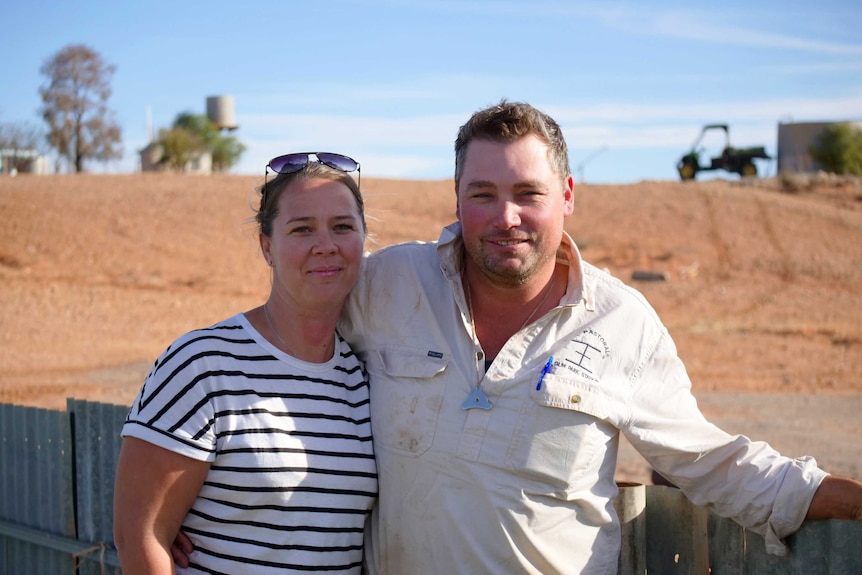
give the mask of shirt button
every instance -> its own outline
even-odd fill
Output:
[[[483,357],[483,353],[480,351],[476,353],[477,362],[478,361],[482,361]]]
[[[580,395],[575,394],[570,397],[570,402],[573,403],[577,404],[578,403],[582,400],[581,399]]]

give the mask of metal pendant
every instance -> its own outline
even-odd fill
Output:
[[[489,410],[493,407],[487,396],[481,388],[477,387],[471,391],[471,392],[467,398],[462,404],[462,410],[477,409]]]

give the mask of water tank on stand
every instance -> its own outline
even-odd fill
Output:
[[[207,117],[220,129],[234,130],[238,128],[236,121],[234,106],[234,100],[232,96],[224,96],[215,96],[207,97],[206,102]]]

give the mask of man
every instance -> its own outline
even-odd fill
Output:
[[[665,328],[641,294],[580,259],[576,246],[563,229],[563,220],[573,212],[574,185],[563,135],[554,120],[526,104],[504,102],[476,113],[460,130],[456,142],[457,222],[443,230],[438,242],[396,245],[372,254],[349,302],[340,332],[366,360],[372,388],[372,421],[380,488],[378,504],[365,536],[369,573],[388,575],[537,573],[546,574],[615,573],[619,546],[619,525],[611,503],[617,492],[614,477],[620,431],[659,472],[682,489],[689,498],[762,534],[771,553],[784,553],[780,539],[795,531],[805,518],[862,518],[862,483],[827,476],[811,458],[787,459],[762,443],[727,434],[707,422],[697,408],[685,369]]]
[[[457,136],[455,180],[458,222],[444,229],[438,242],[399,244],[371,254],[346,306],[340,332],[366,361],[371,385],[371,417],[378,469],[379,499],[366,531],[366,558],[370,575],[582,574],[616,572],[620,526],[612,505],[619,434],[623,433],[660,473],[681,488],[694,503],[706,504],[764,535],[769,551],[783,553],[781,539],[797,529],[805,518],[862,518],[862,482],[828,476],[809,458],[787,459],[765,444],[726,434],[706,421],[697,408],[684,367],[665,328],[641,294],[582,260],[573,241],[563,230],[563,220],[573,212],[574,186],[562,131],[552,119],[527,104],[503,102],[474,114]]]

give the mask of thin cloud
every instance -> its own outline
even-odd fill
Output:
[[[862,43],[843,43],[777,33],[727,23],[727,13],[696,11],[686,11],[648,12],[634,6],[624,9],[620,7],[594,12],[597,17],[607,25],[633,33],[642,34],[646,33],[666,37],[728,45],[747,46],[763,48],[788,49],[809,52],[848,55],[862,55]],[[750,24],[750,18],[746,18],[746,24]],[[741,16],[748,13],[737,12]]]
[[[801,75],[812,74],[834,74],[838,73],[857,74],[862,71],[862,60],[849,60],[837,62],[832,61],[804,64],[778,65],[771,66],[769,71],[785,74]]]
[[[703,104],[684,104],[650,105],[623,103],[556,106],[533,102],[558,120],[572,149],[596,149],[604,146],[613,149],[688,149],[703,124],[721,122],[731,125],[731,140],[734,145],[775,145],[778,123],[789,121],[842,121],[862,118],[862,95],[830,99],[794,98],[741,102],[719,102]],[[237,172],[257,174],[271,157],[291,151],[331,150],[352,155],[363,165],[363,173],[374,176],[400,178],[451,178],[454,139],[457,128],[466,120],[466,114],[435,114],[396,119],[373,116],[301,115],[246,115],[243,121],[256,138],[242,141],[249,147]]]
[[[624,149],[629,150],[656,149],[666,148],[679,150],[680,154],[689,148],[700,133],[701,124],[679,125],[666,126],[617,126],[608,128],[588,127],[562,127],[570,148],[574,150],[583,149],[595,149],[603,147],[618,150]],[[733,145],[740,146],[758,145],[773,146],[777,136],[776,122],[753,125],[730,125],[730,140]]]
[[[523,76],[507,76],[491,74],[441,74],[418,72],[390,81],[378,81],[363,84],[352,80],[337,82],[324,82],[306,81],[291,86],[290,91],[285,91],[282,82],[267,82],[251,91],[234,94],[237,102],[242,102],[245,109],[254,110],[312,113],[316,110],[332,110],[383,109],[389,115],[396,113],[412,114],[415,110],[431,106],[438,107],[447,103],[460,107],[460,103],[475,100],[475,94],[504,93],[512,87],[527,84],[542,85],[542,80]]]
[[[655,105],[624,103],[569,106],[549,106],[544,109],[560,123],[575,124],[593,124],[597,123],[620,124],[647,124],[661,122],[688,120],[693,121],[712,121],[723,118],[727,121],[772,121],[789,114],[795,117],[822,120],[841,120],[862,117],[862,94],[838,98],[789,98],[758,101],[720,102],[701,104],[668,103]]]
[[[862,45],[837,43],[759,31],[741,27],[716,25],[691,13],[682,14],[672,13],[660,16],[655,23],[654,30],[661,35],[678,38],[744,46],[763,47],[847,55],[862,55]]]
[[[444,142],[448,143],[454,140],[455,130],[464,120],[463,115],[432,115],[397,119],[371,116],[349,116],[318,114],[299,115],[249,114],[243,117],[248,131],[256,134],[258,139],[287,139],[306,142],[306,145],[323,145],[335,142],[345,146],[361,146],[384,142],[389,145],[412,146],[439,145]]]

